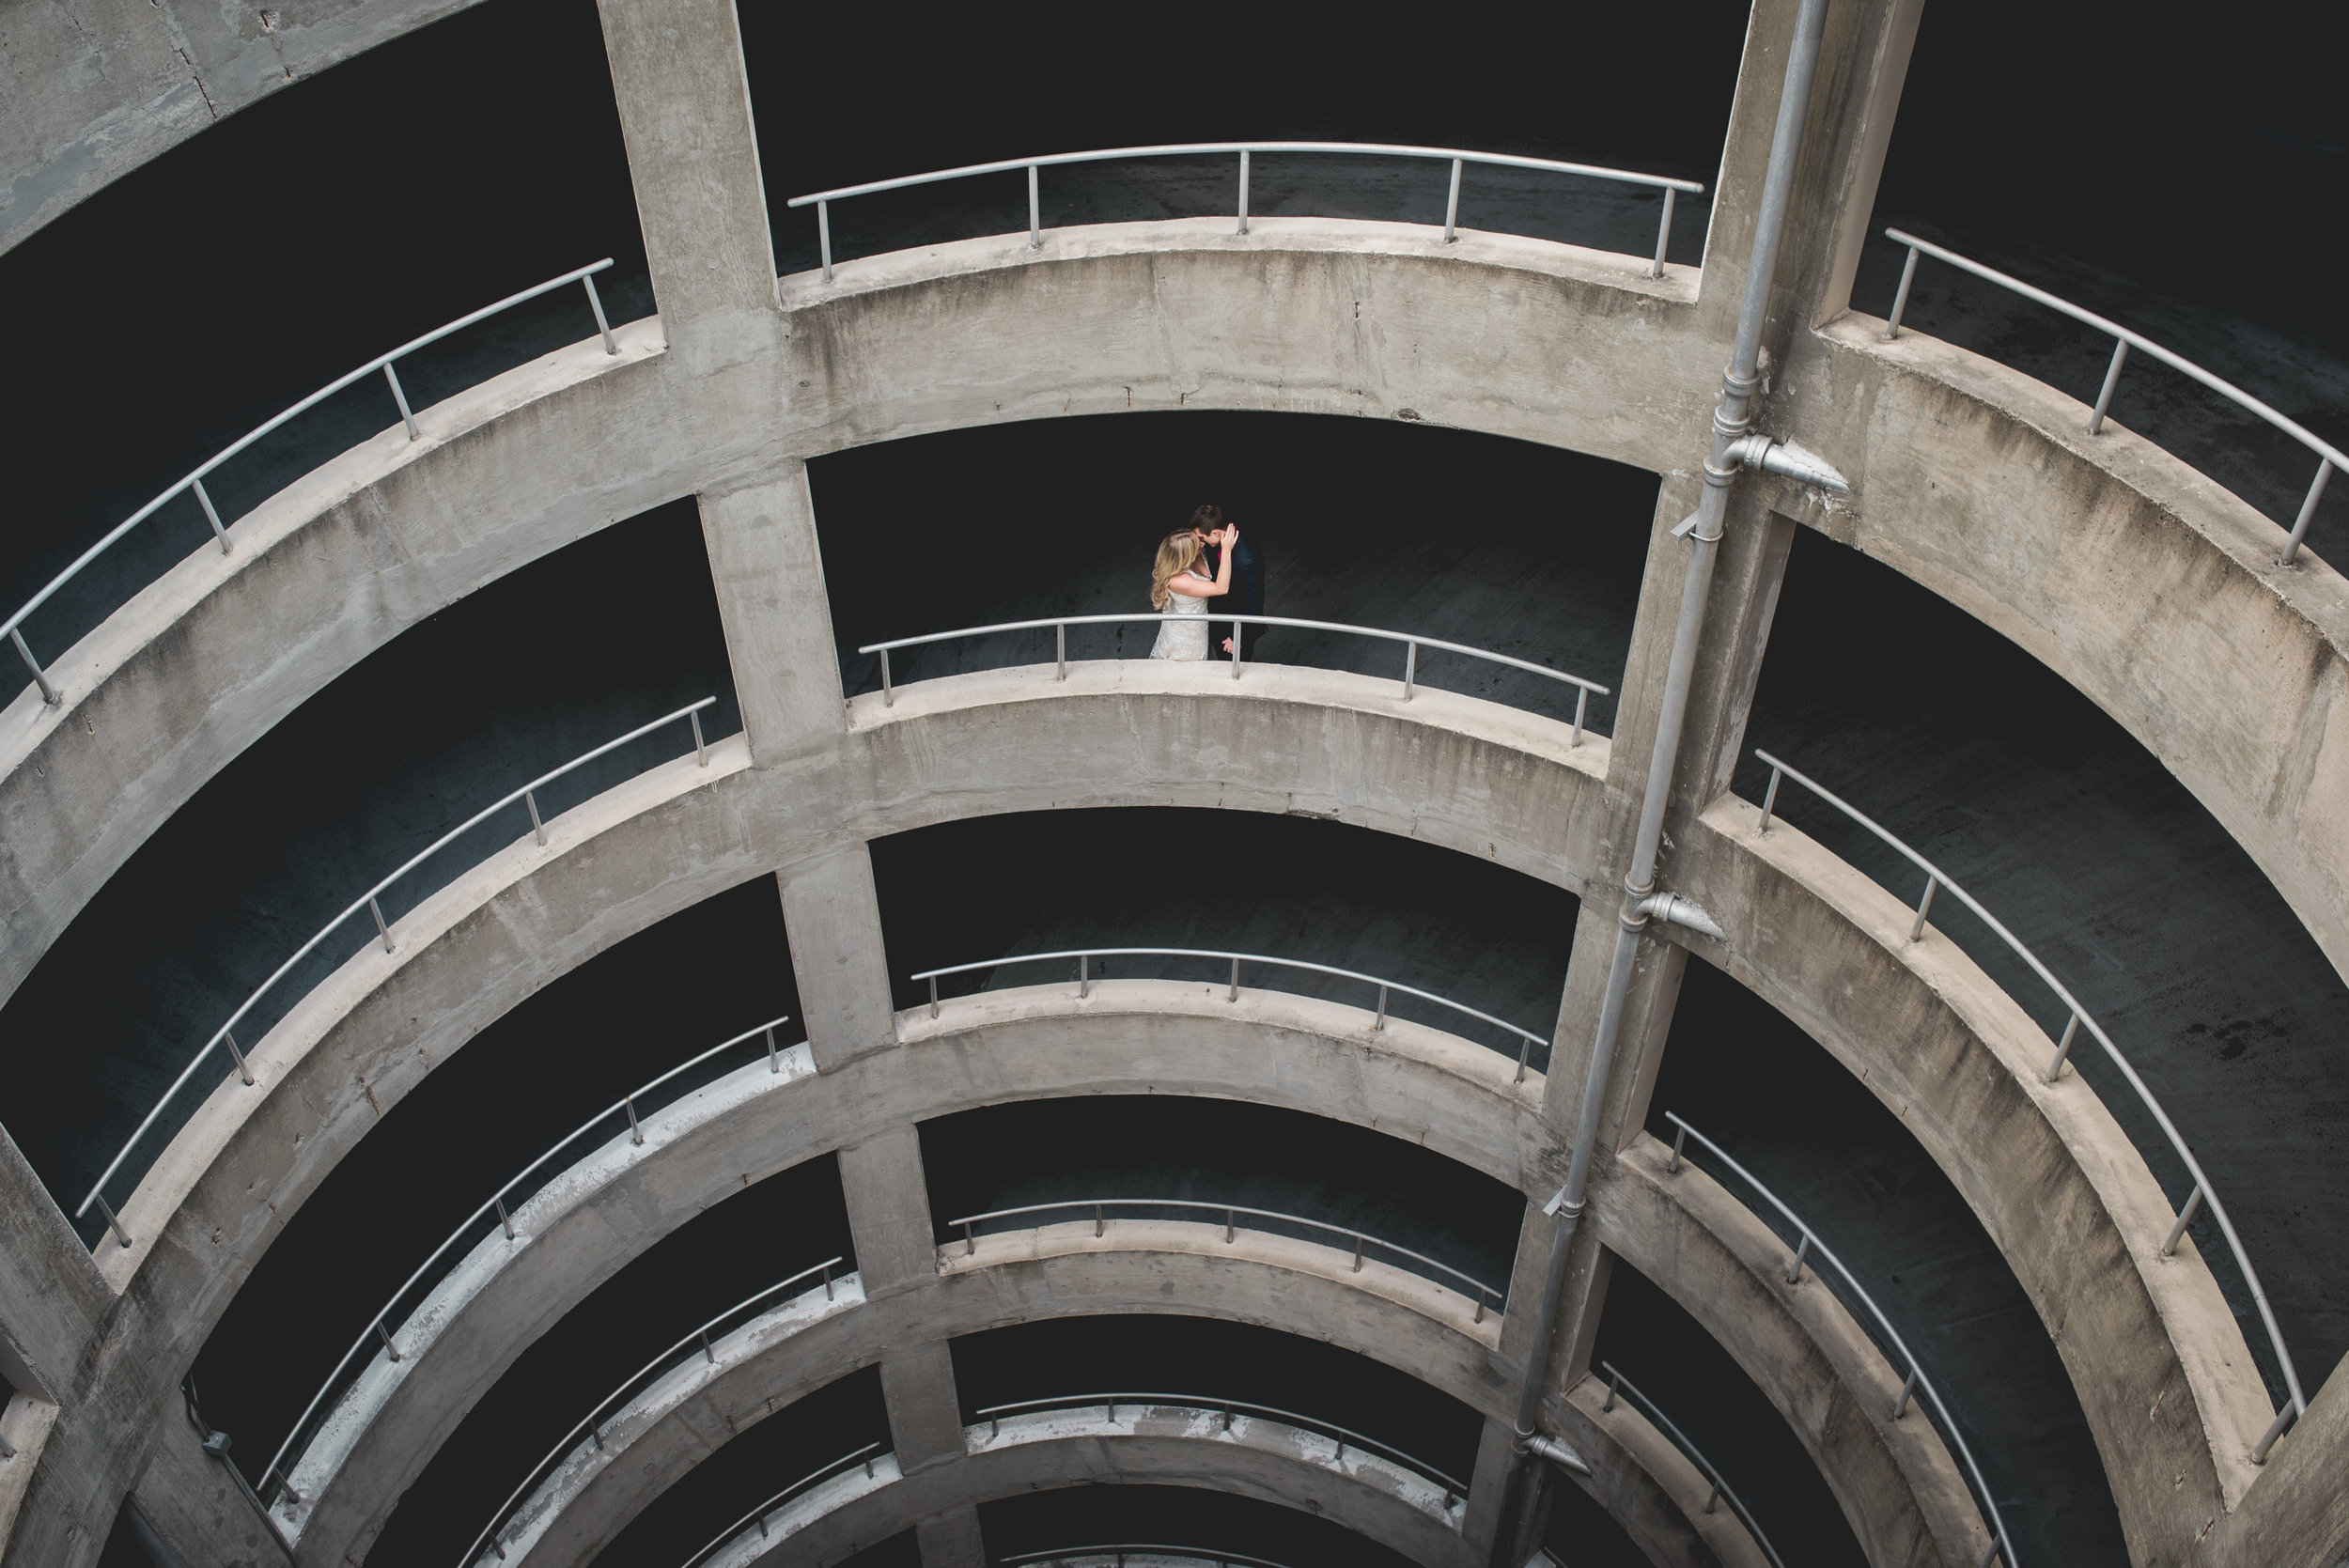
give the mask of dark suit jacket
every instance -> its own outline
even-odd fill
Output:
[[[1235,547],[1231,592],[1207,600],[1209,616],[1235,614],[1263,614],[1265,597],[1264,567],[1260,555],[1245,538]],[[1215,658],[1227,658],[1221,644],[1229,629],[1225,627],[1211,629],[1211,650]],[[1248,628],[1243,638],[1243,656],[1257,643],[1268,629]],[[1210,572],[1221,572],[1220,551],[1210,549],[1206,565]]]

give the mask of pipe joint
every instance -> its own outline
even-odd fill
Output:
[[[1540,1457],[1571,1472],[1586,1477],[1592,1474],[1589,1465],[1579,1454],[1562,1439],[1538,1432],[1519,1437],[1519,1452]]]
[[[1723,457],[1746,468],[1773,473],[1838,496],[1850,494],[1850,485],[1842,474],[1818,455],[1797,445],[1758,433],[1747,435],[1733,442]]]
[[[1716,940],[1727,942],[1727,935],[1708,912],[1693,901],[1670,892],[1657,892],[1641,900],[1634,908],[1641,916],[1642,924],[1651,918],[1695,932]],[[1630,924],[1627,913],[1624,923],[1629,927]]]

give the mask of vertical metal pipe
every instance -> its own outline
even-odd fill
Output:
[[[1089,955],[1080,955],[1080,1001],[1084,1000],[1089,992]]]
[[[509,1214],[501,1197],[493,1197],[493,1204],[506,1239],[511,1240],[517,1239],[517,1234]]]
[[[705,1352],[707,1363],[714,1366],[715,1362],[714,1350],[706,1325],[698,1333],[699,1342]]]
[[[828,202],[819,201],[817,205],[819,231],[819,246],[821,260],[821,274],[823,281],[829,282],[833,280],[833,264],[829,228]]]
[[[1066,623],[1055,623],[1057,680],[1066,682]]]
[[[1731,356],[1713,422],[1703,492],[1691,529],[1681,611],[1672,648],[1615,945],[1581,1096],[1566,1181],[1559,1195],[1551,1251],[1516,1418],[1512,1462],[1504,1479],[1491,1560],[1495,1568],[1516,1568],[1522,1560],[1515,1527],[1548,1374],[1571,1245],[1581,1216],[1625,1006],[1646,916],[1636,908],[1652,891],[1657,853],[1693,676],[1698,637],[1709,596],[1730,488],[1739,472],[1729,449],[1747,433],[1758,376],[1760,348],[1823,32],[1828,0],[1799,0]]]
[[[1601,1414],[1610,1413],[1617,1399],[1621,1378],[1620,1372],[1610,1369],[1610,1375],[1607,1387],[1607,1392],[1602,1404]]]
[[[1407,642],[1407,666],[1404,680],[1403,700],[1408,703],[1412,697],[1415,681],[1416,649],[1416,642]]]
[[[2074,1011],[2070,1016],[2057,1050],[2046,1075],[2046,1082],[2053,1083],[2058,1079],[2062,1072],[2068,1053],[2074,1042],[2080,1025],[2080,1015]]]
[[[1665,190],[1654,260],[1649,275],[1653,278],[1661,278],[1663,274],[1676,197],[1676,189],[1667,186]]]
[[[1234,956],[1231,961],[1229,986],[1227,997],[1228,1001],[1237,1001],[1238,987],[1237,984],[1240,961],[1237,956]]]
[[[709,764],[698,709],[689,711],[688,716],[694,742],[699,766],[706,768]]]
[[[215,536],[223,554],[229,554],[231,547],[223,522],[200,478],[190,481],[190,488],[197,500]]]
[[[1799,1282],[1811,1237],[1807,1230],[1800,1237],[1787,1274],[1787,1282],[1792,1285]]]
[[[2088,432],[2092,435],[2098,433],[2105,419],[2120,376],[2127,356],[2129,346],[2125,339],[2117,339],[2114,351],[2088,426]]]
[[[619,350],[609,324],[592,273],[581,278],[607,354],[615,357]]]
[[[368,907],[376,924],[386,954],[394,953],[394,944],[389,933],[387,924],[376,897],[371,894],[368,899]]]
[[[2187,1202],[2178,1212],[2176,1219],[2160,1250],[2162,1257],[2172,1255],[2195,1214],[2200,1208],[2204,1195],[2202,1187],[2198,1180]]]
[[[1781,769],[1774,766],[1766,793],[1757,836],[1765,836],[1768,831],[1775,800],[1782,776]]]
[[[2250,1458],[2254,1464],[2264,1465],[2274,1444],[2300,1413],[2296,1405],[2288,1399],[2279,1412],[2274,1421],[2251,1452]]]
[[[929,979],[930,999],[930,1017],[935,1019],[939,1015],[940,1003],[937,975],[931,975]]]
[[[975,1251],[975,1239],[973,1226],[967,1221],[963,1227],[966,1243],[966,1256],[973,1255]]]
[[[1481,1282],[1478,1286],[1478,1296],[1473,1318],[1473,1322],[1480,1324],[1484,1321],[1489,1303],[1489,1292]]]
[[[46,706],[57,706],[61,699],[59,690],[51,683],[39,662],[35,659],[18,628],[11,628],[9,633],[12,642],[40,691]]]
[[[1913,1366],[1905,1382],[1900,1394],[1890,1413],[1890,1419],[1897,1421],[1902,1418],[1917,1386],[1920,1374],[1918,1367]]]
[[[1443,241],[1448,244],[1454,242],[1456,237],[1456,220],[1463,173],[1463,161],[1456,158],[1451,161],[1450,180]]]
[[[1908,301],[1920,254],[1912,245],[1908,250],[1888,322],[1887,341],[1897,338],[1906,306]]]
[[[2321,459],[2319,468],[2279,559],[2279,565],[2291,566],[2295,563],[2298,551],[2333,472],[2333,466],[2329,458]]]
[[[1531,1047],[1534,1041],[1529,1036],[1522,1036],[1513,1083],[1522,1083],[1528,1069]]]
[[[1937,877],[1929,874],[1927,887],[1917,909],[1909,939],[1912,942],[1920,940],[1926,924],[1928,914],[1938,887]]]
[[[1037,164],[1029,164],[1026,169],[1030,217],[1030,249],[1040,249],[1040,214],[1039,172]]]
[[[780,1075],[780,1059],[773,1026],[770,1025],[764,1030],[766,1048],[770,1068],[770,1074]]]
[[[1672,1151],[1667,1166],[1667,1173],[1676,1174],[1682,1158],[1688,1130],[1685,1126],[1677,1126]]]
[[[1976,1564],[1976,1568],[1988,1568],[1992,1561],[1999,1557],[2001,1547],[1999,1541],[1994,1536]]]
[[[1588,687],[1578,687],[1578,693],[1570,746],[1578,747],[1582,743],[1587,707],[1590,691]]]
[[[534,791],[524,790],[524,800],[533,828],[537,844],[542,846],[548,843],[548,837],[538,810],[536,803]]]
[[[1239,154],[1239,179],[1236,235],[1245,235],[1249,232],[1248,222],[1250,201],[1251,156],[1249,149],[1243,148]]]
[[[114,1232],[121,1248],[128,1249],[132,1245],[132,1239],[114,1211],[101,1193],[94,1193],[93,1197],[109,1229]]]
[[[393,1341],[381,1320],[378,1319],[374,1326],[381,1341],[391,1361],[397,1362],[403,1359],[402,1354]]]
[[[632,1104],[632,1094],[624,1097],[624,1107],[631,1132],[631,1141],[633,1145],[641,1146],[645,1141],[640,1124]]]
[[[894,706],[894,692],[892,689],[889,651],[886,647],[879,650],[880,666],[885,707]]]
[[[1227,1219],[1226,1241],[1228,1246],[1236,1241],[1236,1209],[1227,1208]]]
[[[1096,1239],[1099,1238],[1105,1234],[1105,1212],[1104,1205],[1096,1203]]]
[[[1708,1515],[1714,1513],[1719,1498],[1720,1492],[1719,1481],[1712,1482],[1707,1500],[1702,1511]]]
[[[1242,623],[1236,619],[1231,624],[1231,678],[1237,681],[1240,676],[1243,648]]]
[[[1378,986],[1378,997],[1376,1016],[1373,1028],[1374,1032],[1383,1032],[1386,1022],[1386,1017],[1389,997],[1389,987],[1383,984]]]
[[[1356,1233],[1356,1245],[1351,1271],[1359,1274],[1361,1270],[1363,1261],[1364,1236],[1360,1233]]]
[[[420,432],[392,363],[388,361],[383,365],[383,370],[412,442],[420,439]]]
[[[223,1031],[222,1039],[231,1056],[242,1082],[247,1086],[253,1086],[256,1081],[242,1054],[239,1049],[230,1032]]]

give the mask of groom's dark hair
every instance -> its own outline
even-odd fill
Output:
[[[1211,531],[1221,526],[1223,519],[1221,507],[1213,504],[1206,504],[1198,506],[1191,515],[1190,525],[1193,529]]]

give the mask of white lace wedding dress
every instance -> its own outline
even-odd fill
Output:
[[[1149,658],[1199,662],[1208,658],[1209,639],[1207,599],[1170,591],[1167,613],[1183,618],[1162,623]],[[1185,574],[1202,583],[1212,583],[1212,580],[1193,570]]]

